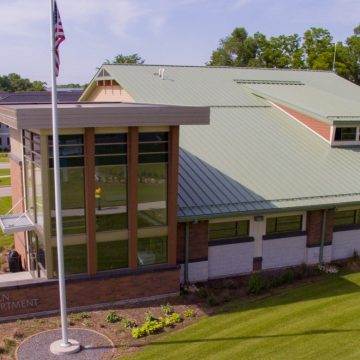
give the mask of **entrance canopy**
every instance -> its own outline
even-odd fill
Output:
[[[12,214],[0,215],[0,226],[2,230],[5,234],[11,234],[19,232],[30,231],[35,230],[35,225],[27,215],[26,213],[21,213],[23,214]]]

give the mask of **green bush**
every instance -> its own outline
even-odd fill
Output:
[[[265,279],[259,274],[252,274],[249,279],[248,281],[247,288],[247,292],[250,294],[258,294],[265,290],[266,290],[267,286]]]
[[[137,328],[132,329],[132,337],[137,338],[143,337],[148,335],[157,333],[162,330],[164,326],[162,322],[157,320],[151,320],[153,321],[146,322],[141,326]]]
[[[290,269],[288,270],[284,273],[283,273],[282,277],[283,283],[291,283],[293,282],[295,277],[294,272],[294,271]]]
[[[353,252],[352,257],[352,261],[355,262],[359,261],[359,255],[357,251],[357,250],[354,249]]]
[[[174,313],[174,308],[168,303],[165,305],[161,305],[161,311],[162,311],[164,315],[170,315]]]
[[[121,321],[123,319],[115,312],[117,311],[111,311],[107,314],[106,319],[106,321],[109,323],[116,323]]]
[[[200,298],[205,299],[208,297],[209,293],[209,291],[207,287],[200,287],[198,291],[198,294]]]
[[[207,297],[206,299],[206,303],[207,305],[212,307],[215,306],[219,305],[219,303],[220,303],[218,298],[211,292],[209,292]]]
[[[143,337],[147,335],[146,331],[141,327],[137,328],[133,328],[131,332],[132,337],[137,339]]]
[[[156,320],[156,319],[152,312],[151,311],[147,311],[145,314],[145,321],[146,323]]]
[[[190,317],[194,317],[195,315],[195,313],[193,309],[188,309],[183,312],[184,317],[188,318]]]
[[[129,328],[131,329],[137,327],[137,325],[135,321],[133,320],[128,319],[124,319],[123,321],[125,328]]]

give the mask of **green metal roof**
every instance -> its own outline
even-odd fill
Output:
[[[189,126],[181,128],[180,144],[182,149],[180,159],[179,196],[179,217],[185,219],[221,216],[232,214],[272,211],[360,203],[360,148],[331,148],[327,143],[263,99],[252,94],[255,86],[273,98],[281,97],[289,102],[297,101],[297,106],[319,114],[324,118],[329,115],[354,116],[357,110],[360,88],[330,72],[276,70],[240,68],[131,65],[105,65],[104,69],[138,102],[185,105],[211,105],[211,118],[209,126]],[[158,68],[165,68],[164,81],[158,75]],[[238,79],[245,80],[246,84],[238,84]],[[259,80],[268,82],[264,85],[259,84]],[[255,84],[249,84],[250,79]]]

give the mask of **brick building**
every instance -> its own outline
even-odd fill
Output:
[[[357,86],[329,72],[202,67],[129,65],[104,65],[97,73],[81,97],[79,107],[60,107],[64,119],[61,143],[63,188],[72,190],[64,199],[65,268],[68,276],[69,306],[77,307],[178,293],[181,282],[194,282],[286,267],[345,259],[360,251],[360,165],[360,90]],[[7,124],[13,127],[14,151],[12,157],[12,174],[15,179],[13,201],[25,199],[25,209],[34,226],[29,235],[16,234],[16,247],[21,254],[24,264],[37,279],[22,284],[29,292],[26,297],[37,299],[39,286],[47,287],[50,298],[37,302],[36,312],[56,309],[56,271],[52,190],[52,151],[49,130],[34,131],[44,125],[40,118],[35,124],[25,126],[26,122],[35,118],[26,106],[16,110],[17,120]],[[128,115],[124,123],[110,124],[105,109],[131,109],[131,104],[141,110],[136,113],[152,121],[136,125],[136,116]],[[170,106],[179,122],[170,124],[150,112],[160,107],[152,105]],[[198,126],[206,123],[204,106],[210,108],[210,125]],[[16,290],[9,285],[6,289],[8,298],[15,298]],[[185,111],[189,111],[190,121],[185,121],[176,111]],[[36,249],[35,271],[30,256],[32,247]],[[78,122],[87,116],[86,127]],[[36,192],[45,191],[41,201]],[[0,116],[9,110],[2,106]],[[36,311],[29,306],[24,312]],[[94,195],[99,188],[100,199]]]

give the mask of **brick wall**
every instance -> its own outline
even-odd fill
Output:
[[[325,139],[329,141],[330,139],[331,128],[330,125],[326,124],[325,123],[308,116],[298,112],[294,110],[279,104],[277,104],[277,105],[289,114],[296,118],[297,120],[312,130]]]
[[[189,260],[193,260],[204,259],[208,257],[208,221],[201,221],[195,224],[191,223],[189,225],[189,245],[190,251],[189,256]],[[177,263],[183,263],[185,260],[185,223],[178,223],[177,228]]]
[[[10,155],[9,160],[11,180],[12,202],[13,206],[19,202],[23,197],[23,182],[22,167],[20,162],[15,160]],[[22,232],[14,234],[14,243],[16,251],[21,255],[22,264],[25,269],[27,267],[27,263],[25,247],[25,233]],[[23,201],[14,209],[14,213],[20,213],[24,212],[24,205]]]
[[[184,253],[185,249],[185,224],[183,223],[178,223],[177,226],[177,263],[183,263],[185,259]]]
[[[190,260],[201,259],[208,257],[208,221],[201,221],[195,224],[191,223],[189,227],[189,239],[190,255],[189,253]]]
[[[123,275],[103,277],[98,276],[91,278],[67,281],[66,292],[67,290],[67,304],[68,308],[75,308],[85,306],[151,297],[177,293],[179,292],[179,267],[167,267],[169,268],[153,271],[145,272],[139,271],[129,275]],[[46,282],[42,281],[29,285],[21,285],[4,288],[0,288],[0,318],[20,315],[38,313],[46,311],[55,311],[59,309],[59,295],[57,282],[51,280]]]
[[[323,214],[323,210],[317,210],[313,211],[307,211],[307,246],[316,246],[316,245],[320,246],[321,239],[322,219]],[[333,233],[334,215],[333,210],[327,210],[326,234],[325,243],[330,244],[332,241]]]

